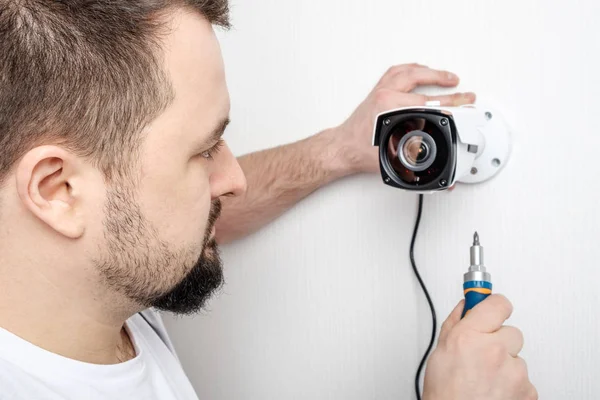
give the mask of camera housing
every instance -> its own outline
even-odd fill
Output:
[[[510,153],[510,130],[499,113],[489,108],[472,104],[458,107],[441,107],[438,102],[430,102],[423,106],[406,107],[387,111],[378,115],[375,122],[373,145],[379,147],[379,156],[381,176],[386,185],[406,190],[426,193],[447,190],[457,182],[468,183],[482,182],[495,176],[507,163]]]

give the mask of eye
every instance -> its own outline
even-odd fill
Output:
[[[203,158],[205,158],[209,160],[213,160],[214,156],[219,152],[224,144],[224,140],[219,140],[213,147],[206,151],[200,154]]]

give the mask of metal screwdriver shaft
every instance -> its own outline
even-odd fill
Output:
[[[465,305],[462,316],[463,317],[474,307],[486,298],[492,293],[492,288],[491,275],[485,269],[483,257],[483,248],[480,243],[478,232],[475,232],[473,238],[473,244],[470,249],[470,266],[467,273],[464,274],[464,282],[463,286],[465,298]]]

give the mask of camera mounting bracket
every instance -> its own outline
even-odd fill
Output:
[[[463,175],[458,181],[462,183],[480,183],[489,180],[499,173],[508,162],[510,157],[511,149],[511,130],[502,116],[498,111],[488,107],[476,106],[482,112],[479,113],[483,118],[483,122],[476,127],[482,138],[482,144],[478,145],[473,163],[469,173]]]
[[[461,143],[459,146],[464,146],[464,151],[473,157],[462,159],[456,169],[457,181],[463,183],[479,183],[489,180],[499,173],[508,162],[511,151],[511,130],[502,115],[495,109],[478,104],[470,104],[455,108],[456,112],[452,113],[458,127],[469,127],[469,129],[458,129]],[[425,106],[438,107],[440,102],[428,102]],[[459,112],[465,108],[473,108],[478,112]]]

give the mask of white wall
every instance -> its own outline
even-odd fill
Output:
[[[516,131],[513,156],[501,175],[489,183],[426,197],[421,234],[415,251],[426,284],[431,288],[440,322],[462,296],[462,275],[468,266],[468,252],[473,230],[479,230],[496,291],[506,294],[516,307],[510,322],[525,331],[526,343],[523,354],[542,399],[595,399],[600,391],[600,322],[600,297],[596,289],[600,275],[597,259],[600,215],[598,202],[600,131],[599,95],[600,85],[599,2],[595,0],[554,2],[537,0],[475,1],[335,0],[238,0],[232,5],[234,30],[221,35],[233,105],[233,124],[227,135],[236,155],[296,140],[341,122],[365,96],[386,69],[393,64],[416,62],[453,71],[463,77],[459,90],[470,90],[499,107]],[[324,188],[259,233],[223,249],[228,284],[202,316],[166,320],[190,378],[202,399],[412,399],[414,372],[427,343],[431,324],[426,301],[410,268],[407,251],[417,203],[416,196],[388,188],[375,176],[356,176]]]

